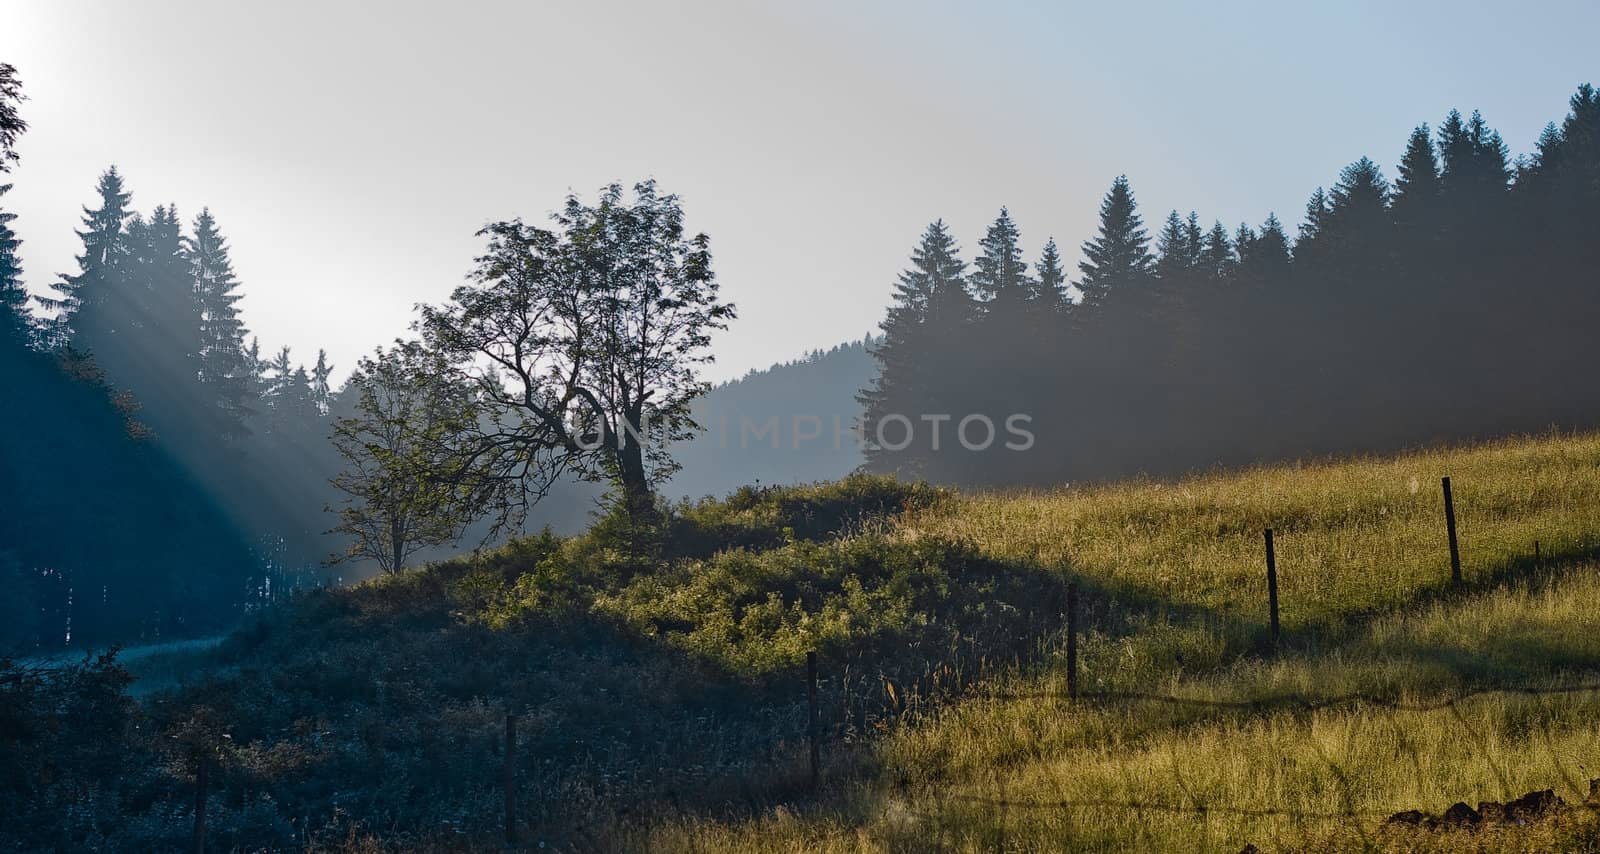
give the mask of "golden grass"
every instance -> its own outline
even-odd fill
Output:
[[[1465,578],[1470,582],[1531,554],[1535,539],[1545,552],[1572,553],[1600,542],[1600,436],[1590,434],[1513,440],[1383,458],[1251,469],[1240,473],[1220,473],[1169,483],[1152,481],[1049,492],[979,494],[961,497],[905,520],[915,531],[973,539],[990,555],[1042,567],[1066,568],[1178,603],[1254,621],[1265,619],[1263,529],[1275,528],[1284,624],[1290,626],[1398,604],[1449,579],[1449,564],[1440,477],[1452,476]]]
[[[1591,559],[1600,530],[1600,435],[1551,437],[1405,455],[1044,493],[963,496],[901,520],[901,534],[965,537],[1000,560],[1077,574],[1102,599],[1084,643],[1085,681],[1090,691],[1146,693],[1184,701],[1101,696],[1066,702],[1056,662],[1020,667],[874,744],[868,758],[837,761],[824,798],[743,821],[677,820],[644,828],[638,845],[656,850],[759,851],[952,850],[1238,851],[1249,841],[1264,850],[1595,850],[1600,834],[1594,813],[1584,808],[1528,827],[1448,835],[1384,827],[1383,816],[1409,808],[1441,812],[1454,801],[1504,800],[1545,787],[1581,804],[1591,777],[1600,777],[1600,690],[1525,694],[1487,690],[1506,686],[1559,689],[1600,684],[1600,568]],[[1261,529],[1276,529],[1287,643],[1277,655],[1240,640],[1266,621]],[[1439,478],[1453,476],[1468,591],[1442,594],[1449,567]],[[1551,560],[1549,575],[1531,573],[1534,540]]]

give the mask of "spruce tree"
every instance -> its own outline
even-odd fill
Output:
[[[1337,183],[1329,194],[1326,212],[1319,223],[1317,239],[1322,251],[1320,266],[1325,270],[1339,272],[1347,285],[1365,289],[1381,289],[1384,285],[1378,278],[1379,271],[1387,267],[1393,245],[1388,204],[1389,186],[1380,169],[1370,158],[1363,157],[1342,169]]]
[[[264,405],[267,413],[267,432],[292,436],[318,414],[310,376],[303,365],[297,365],[292,361],[290,348],[284,345],[264,366],[268,375],[265,379]]]
[[[1438,132],[1442,191],[1455,206],[1480,206],[1505,192],[1511,176],[1507,149],[1499,134],[1488,127],[1480,112],[1474,111],[1469,119],[1463,120],[1459,111],[1451,110]]]
[[[100,204],[96,209],[84,208],[83,217],[84,230],[77,232],[83,244],[83,253],[77,257],[78,273],[64,275],[51,286],[57,293],[57,297],[37,299],[43,307],[56,312],[47,329],[46,342],[53,349],[73,344],[83,349],[84,345],[74,339],[80,324],[95,325],[95,314],[102,313],[109,289],[116,286],[115,278],[125,247],[122,241],[124,225],[131,214],[128,206],[132,195],[125,191],[122,178],[113,165],[101,177],[97,188]]]
[[[1233,241],[1237,258],[1242,265],[1253,249],[1254,244],[1259,238],[1255,229],[1242,221],[1235,230]]]
[[[1186,219],[1184,225],[1184,248],[1188,265],[1192,269],[1198,266],[1201,258],[1205,236],[1200,224],[1197,212],[1191,210]]]
[[[959,378],[944,370],[953,348],[964,338],[976,309],[965,285],[965,263],[960,260],[957,243],[942,219],[927,226],[911,256],[911,266],[900,275],[888,314],[880,327],[883,334],[871,351],[880,368],[870,387],[857,396],[864,409],[862,428],[867,468],[876,471],[926,475],[931,451],[918,443],[898,452],[877,445],[878,427],[883,424],[886,443],[899,444],[898,426],[884,420],[902,416],[916,422],[918,413],[933,411]]]
[[[1219,219],[1207,233],[1199,254],[1198,266],[1209,280],[1216,281],[1229,277],[1236,262],[1234,250],[1227,231]]]
[[[1052,237],[1044,244],[1039,261],[1035,265],[1035,276],[1033,280],[1035,287],[1034,302],[1046,311],[1059,315],[1070,310],[1071,303],[1067,291],[1067,279],[1062,260],[1056,243]]]
[[[1300,224],[1294,246],[1294,259],[1297,264],[1314,265],[1318,262],[1321,248],[1320,243],[1329,213],[1329,200],[1326,190],[1319,186],[1314,191],[1307,203],[1304,218]]]
[[[1275,214],[1269,214],[1258,233],[1241,226],[1250,236],[1247,244],[1244,240],[1239,240],[1238,247],[1241,269],[1248,269],[1258,280],[1270,282],[1283,276],[1288,272],[1291,262],[1291,250],[1285,229]]]
[[[278,402],[288,398],[291,394],[291,379],[294,368],[291,357],[291,347],[283,346],[275,355],[264,363],[264,370],[272,374],[266,378],[266,395],[269,401],[269,408],[282,409]]]
[[[20,241],[10,226],[17,216],[0,208],[0,345],[31,343],[34,336],[34,324],[28,307],[29,295],[22,281],[22,268],[19,255]],[[17,110],[17,104],[24,98],[14,66],[0,62],[0,173],[7,172],[19,158],[14,149],[15,142],[28,127]],[[0,199],[11,190],[12,184],[2,184],[0,188]]]
[[[326,415],[331,408],[332,394],[330,383],[333,367],[327,360],[326,350],[319,349],[316,362],[311,374],[311,381],[312,401],[318,415]]]
[[[980,254],[973,264],[971,285],[974,295],[985,303],[991,311],[1007,312],[1021,309],[1034,291],[1019,244],[1020,232],[1004,206],[999,215],[980,242]]]
[[[1389,184],[1382,174],[1381,168],[1369,158],[1363,157],[1341,170],[1340,179],[1329,196],[1328,215],[1323,225],[1340,224],[1352,217],[1359,217],[1363,222],[1383,220],[1380,214],[1388,208]]]
[[[123,298],[118,303],[123,316],[117,326],[127,331],[121,344],[124,355],[132,364],[102,363],[114,380],[152,405],[157,401],[184,406],[186,416],[191,416],[200,377],[202,314],[187,260],[180,221],[174,205],[157,206],[148,220],[133,218],[127,231],[128,254],[120,288]]]
[[[233,270],[227,244],[209,210],[204,208],[194,221],[193,233],[186,242],[185,254],[199,309],[199,363],[201,384],[208,403],[218,421],[217,429],[224,438],[234,440],[249,434],[245,422],[252,412],[252,403],[259,393],[256,385],[259,355],[258,343],[255,357],[248,354],[243,343],[246,332],[237,307],[239,282]]]
[[[1584,83],[1569,100],[1569,112],[1559,130],[1563,150],[1576,169],[1582,171],[1573,177],[1575,185],[1587,189],[1592,198],[1600,187],[1600,91],[1590,84]]]
[[[1399,166],[1390,204],[1391,217],[1398,230],[1403,252],[1411,252],[1417,242],[1427,240],[1432,232],[1436,230],[1439,211],[1440,179],[1439,163],[1428,125],[1417,126],[1410,136]]]
[[[1032,304],[1037,294],[1019,244],[1019,230],[1004,207],[979,244],[980,250],[971,275],[971,286],[979,305],[970,336],[952,338],[948,347],[965,354],[961,361],[975,370],[1019,379],[1040,360],[1041,334],[1048,325],[1038,323],[1041,317]],[[954,375],[944,383],[945,390],[955,394],[945,400],[959,400],[964,413],[987,412],[992,416],[1006,404],[994,394],[998,390],[993,383],[966,386]],[[957,462],[951,450],[944,451],[945,461]]]
[[[21,118],[17,104],[26,97],[21,92],[21,83],[15,67],[7,63],[0,63],[0,174],[9,171],[10,167],[20,159],[14,147],[21,134],[27,130],[28,124]]]
[[[31,343],[33,326],[31,315],[28,308],[29,296],[22,279],[22,267],[18,251],[21,244],[10,224],[17,216],[0,208],[0,346]],[[11,184],[0,185],[0,199],[11,189]]]
[[[1190,269],[1190,254],[1185,223],[1176,210],[1171,210],[1164,222],[1163,226],[1156,239],[1157,257],[1154,268],[1157,275],[1164,280],[1177,279]]]
[[[1398,177],[1394,184],[1394,199],[1397,209],[1401,204],[1426,203],[1437,197],[1439,186],[1439,164],[1428,126],[1423,124],[1414,129],[1408,140],[1407,145],[1398,169]]]
[[[1510,165],[1508,148],[1498,132],[1488,127],[1481,114],[1475,110],[1468,123],[1468,133],[1472,142],[1473,168],[1476,177],[1488,191],[1502,192],[1506,189],[1512,174]]]
[[[319,414],[315,401],[315,395],[312,381],[303,364],[297,365],[289,378],[283,400],[286,405],[285,410],[298,422],[302,424],[316,418]]]
[[[1079,263],[1081,277],[1078,283],[1084,309],[1093,311],[1101,307],[1113,290],[1138,284],[1150,274],[1152,263],[1148,237],[1137,211],[1136,203],[1126,176],[1118,176],[1100,206],[1100,221],[1097,236],[1083,245],[1085,260]]]
[[[246,352],[246,363],[250,380],[249,385],[252,395],[252,399],[259,402],[264,402],[267,395],[267,384],[265,376],[266,362],[261,356],[261,352],[259,338],[253,336]]]

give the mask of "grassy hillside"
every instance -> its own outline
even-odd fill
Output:
[[[1086,589],[1091,628],[1082,653],[1088,698],[1065,699],[1059,647],[889,736],[873,749],[872,770],[845,774],[822,807],[744,822],[680,824],[655,841],[714,850],[913,848],[919,839],[957,850],[1019,849],[1190,850],[1388,848],[1516,850],[1596,849],[1594,817],[1586,811],[1521,828],[1464,835],[1385,827],[1388,814],[1415,808],[1440,813],[1454,802],[1505,801],[1546,787],[1579,804],[1600,772],[1600,689],[1600,672],[1595,549],[1600,542],[1600,441],[1578,437],[1497,443],[1480,447],[1057,493],[958,497],[898,522],[904,535],[963,538],[994,559],[1075,576]],[[1276,529],[1285,639],[1277,652],[1268,644],[1262,529]],[[1453,477],[1466,585],[1451,592],[1439,475]]]
[[[294,848],[492,847],[499,835],[502,716],[517,713],[522,741],[517,768],[522,835],[558,850],[900,850],[1211,849],[1596,849],[1600,836],[1592,813],[1581,807],[1470,833],[1385,826],[1389,813],[1511,799],[1544,788],[1581,805],[1600,763],[1600,653],[1600,437],[1581,435],[1045,494],[963,495],[862,477],[816,487],[752,490],[675,509],[646,550],[610,520],[578,539],[542,537],[350,589],[312,593],[270,611],[201,659],[207,676],[119,711],[121,726],[46,727],[50,708],[103,708],[125,678],[103,663],[53,681],[7,676],[11,732],[35,727],[48,738],[0,742],[0,766],[31,770],[0,778],[0,795],[28,805],[21,828],[66,814],[76,843],[161,849],[186,839],[195,750],[217,762],[210,822],[216,845]],[[810,790],[806,768],[804,660],[819,653],[825,769],[821,790]],[[1069,580],[1081,590],[1083,698],[1064,697],[1062,614]],[[1276,649],[1268,639],[1261,530],[1276,529],[1284,635]],[[1450,590],[1439,475],[1454,479],[1466,585]]]

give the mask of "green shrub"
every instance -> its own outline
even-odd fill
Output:
[[[742,487],[726,498],[681,503],[673,510],[666,534],[668,552],[675,557],[709,557],[720,550],[773,548],[791,540],[824,540],[859,531],[873,523],[904,512],[930,507],[947,496],[947,492],[923,483],[907,483],[885,476],[853,475],[839,481],[802,486]]]

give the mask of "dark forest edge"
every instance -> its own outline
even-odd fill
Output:
[[[1591,371],[1600,360],[1600,278],[1600,93],[1588,84],[1578,87],[1564,121],[1546,126],[1533,153],[1515,159],[1481,115],[1450,111],[1435,133],[1422,124],[1409,136],[1393,183],[1365,156],[1343,170],[1331,190],[1316,189],[1295,237],[1272,214],[1258,227],[1205,225],[1197,213],[1168,215],[1151,241],[1127,178],[1116,179],[1101,205],[1099,232],[1084,244],[1074,302],[1054,239],[1030,268],[1019,246],[1019,227],[1002,208],[969,268],[943,221],[928,226],[902,276],[878,346],[879,375],[864,393],[868,470],[968,485],[1037,485],[1184,472],[1317,455],[1371,451],[1596,423],[1600,393]],[[996,425],[1023,414],[1036,441],[1027,452],[1010,451],[998,440],[981,453],[962,448],[955,432],[962,417],[983,416]],[[948,417],[938,438],[930,416]]]

